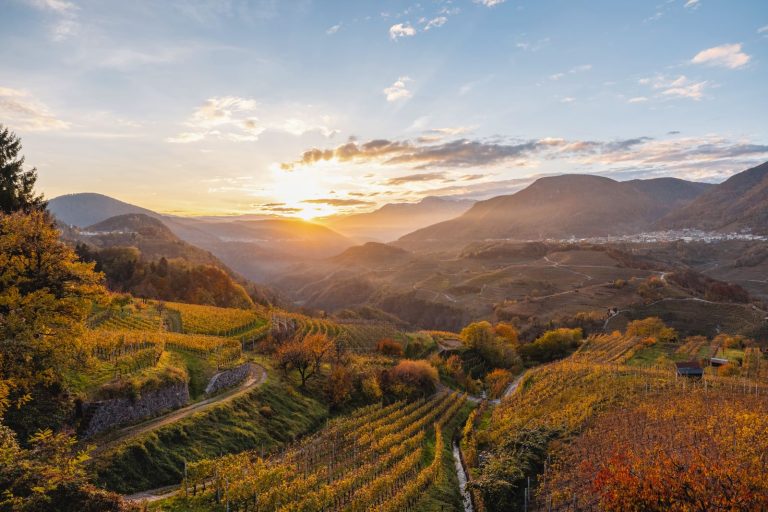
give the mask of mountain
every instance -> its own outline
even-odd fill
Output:
[[[385,205],[375,211],[357,214],[331,216],[318,221],[347,236],[364,240],[385,241],[395,240],[401,236],[421,228],[456,217],[467,211],[475,202],[471,200],[458,200],[429,196],[416,203],[394,203]]]
[[[81,227],[89,226],[116,216],[132,213],[137,213],[156,217],[160,215],[147,209],[134,205],[97,193],[76,193],[57,197],[49,201],[48,209],[60,222],[70,225]]]
[[[748,228],[757,234],[768,234],[768,162],[736,174],[720,184],[715,186],[686,206],[669,214],[659,221],[659,226],[669,229],[694,228],[710,231],[736,231]]]
[[[148,257],[163,256],[167,258],[180,257],[174,250],[174,244],[184,241],[202,254],[211,253],[235,271],[254,281],[263,281],[277,270],[294,261],[309,259],[320,259],[335,255],[354,245],[353,241],[325,226],[297,219],[267,218],[259,215],[186,217],[164,215],[99,194],[85,193],[58,197],[50,201],[49,209],[63,225],[73,225],[93,231],[111,232],[107,237],[103,232],[90,243],[115,244],[119,242],[136,246],[141,241],[140,250]],[[196,252],[176,247],[189,258]],[[151,240],[141,234],[149,231],[159,239]],[[169,244],[169,233],[181,240]],[[196,264],[203,263],[194,256]],[[120,234],[121,229],[130,233]],[[109,220],[107,224],[99,224]]]
[[[707,189],[707,185],[669,178],[620,182],[604,177],[589,175],[562,175],[541,178],[526,188],[512,195],[499,196],[477,203],[460,217],[418,230],[401,238],[397,245],[406,246],[435,240],[449,242],[491,239],[563,239],[573,237],[592,237],[633,233],[646,230],[660,218],[682,204],[687,204]]]

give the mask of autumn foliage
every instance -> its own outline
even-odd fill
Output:
[[[764,478],[768,455],[768,403],[759,397],[721,392],[698,392],[658,395],[629,410],[618,410],[599,417],[590,428],[566,449],[541,489],[540,500],[553,506],[575,506],[578,510],[641,511],[768,510],[768,482]]]
[[[389,393],[398,397],[406,397],[429,396],[435,391],[438,380],[438,371],[426,361],[420,360],[402,360],[397,365],[390,369],[383,372],[381,378],[383,388]]]
[[[402,344],[389,338],[385,338],[380,340],[377,344],[377,351],[384,355],[400,357],[403,356],[404,352]]]

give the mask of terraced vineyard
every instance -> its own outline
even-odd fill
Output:
[[[375,351],[379,341],[386,338],[398,341],[403,339],[404,337],[401,331],[391,324],[382,322],[345,322],[340,324],[343,331],[346,335],[350,349],[354,351],[363,353]]]
[[[231,510],[328,511],[332,510],[361,511],[377,510],[390,511],[408,510],[436,480],[443,469],[442,456],[446,441],[443,437],[443,427],[465,406],[466,396],[455,393],[441,393],[432,398],[409,403],[397,402],[387,406],[375,405],[361,409],[349,416],[332,422],[323,430],[279,455],[266,459],[261,458],[257,452],[248,452],[190,464],[184,484],[185,495],[177,498],[181,507]]]
[[[139,309],[135,308],[128,308],[122,311],[106,310],[101,311],[92,316],[89,322],[90,326],[94,328],[120,330],[140,330],[153,331],[160,330],[163,324],[163,320],[161,314],[155,307],[148,306]]]
[[[220,368],[238,362],[242,355],[240,341],[227,338],[203,335],[191,335],[161,331],[114,330],[100,329],[87,331],[84,340],[87,348],[93,356],[103,361],[114,362],[122,357],[129,356],[135,357],[138,352],[147,351],[154,353],[160,353],[166,349],[185,350],[207,358],[216,363]]]
[[[176,330],[190,334],[201,334],[231,337],[242,335],[266,325],[266,321],[263,314],[253,309],[220,308],[213,306],[207,306],[167,302],[164,306],[169,314],[177,314],[180,318],[180,324]]]
[[[574,359],[583,359],[600,363],[623,363],[629,360],[634,354],[639,342],[636,338],[625,336],[617,332],[610,334],[593,335],[580,347],[574,355]]]

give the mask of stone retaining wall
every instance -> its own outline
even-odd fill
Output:
[[[118,398],[88,403],[83,405],[84,422],[82,436],[86,438],[110,429],[159,415],[160,413],[182,407],[189,402],[189,390],[186,382],[173,385],[158,389],[144,392],[140,397],[134,400],[127,398]]]
[[[225,389],[233,387],[245,380],[251,374],[251,367],[250,363],[246,363],[237,367],[217,373],[210,380],[205,390],[205,395],[213,395]]]

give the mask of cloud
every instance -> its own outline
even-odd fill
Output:
[[[474,2],[475,3],[483,5],[487,7],[493,7],[501,4],[505,2],[507,0],[473,0]]]
[[[550,79],[555,81],[559,80],[567,75],[569,75],[586,72],[591,70],[593,66],[590,64],[579,65],[574,67],[570,69],[566,72],[561,72],[550,75]]]
[[[15,129],[29,131],[42,131],[65,130],[71,127],[71,123],[62,120],[51,113],[47,106],[35,98],[28,91],[4,87],[0,87],[0,117],[5,125]]]
[[[572,103],[576,101],[575,98],[571,97],[565,97],[560,100],[561,103]]]
[[[470,132],[476,128],[473,126],[454,126],[456,127],[451,127],[433,128],[425,131],[424,133],[428,136],[435,136],[441,138],[447,136],[456,136],[464,134]]]
[[[376,204],[372,202],[356,199],[328,198],[322,198],[320,199],[310,199],[301,201],[302,203],[311,204],[323,204],[331,206],[364,206]]]
[[[287,214],[298,213],[304,210],[300,208],[286,206],[286,204],[281,202],[277,202],[275,203],[255,204],[251,206],[257,210],[264,211],[274,213],[283,214]]]
[[[435,28],[443,26],[447,21],[447,17],[443,16],[439,16],[430,20],[425,23],[424,30],[427,31],[431,29],[431,28]]]
[[[429,181],[444,180],[446,179],[446,174],[442,172],[434,172],[430,173],[425,173],[415,174],[397,177],[392,178],[386,181],[385,185],[400,185],[408,183]]]
[[[408,99],[412,96],[411,92],[407,88],[406,83],[412,80],[406,76],[402,76],[395,81],[392,85],[384,89],[383,92],[385,95],[388,102],[396,102],[400,100]]]
[[[392,40],[396,40],[403,37],[409,37],[414,36],[416,32],[415,28],[408,23],[397,23],[399,24],[392,25],[389,29],[389,35]]]
[[[343,24],[342,23],[338,23],[338,24],[332,26],[326,30],[326,34],[328,35],[332,35],[337,33],[341,28]]]
[[[731,69],[737,69],[743,67],[750,61],[751,57],[742,51],[742,44],[725,44],[704,50],[695,55],[691,61],[693,64],[703,64],[712,66],[725,67]]]
[[[62,41],[76,34],[79,30],[80,26],[77,17],[78,6],[72,2],[65,0],[26,0],[27,4],[37,9],[52,12],[58,16],[58,20],[51,25],[51,38],[55,41]]]
[[[628,103],[638,103],[647,102],[648,98],[644,96],[636,96],[638,97],[633,97],[629,99],[628,98]]]
[[[765,25],[757,30],[757,33],[760,34],[768,34],[768,25]]]
[[[684,6],[686,8],[692,9],[696,9],[701,6],[700,5],[700,0],[687,0]]]
[[[203,140],[210,137],[235,142],[250,142],[258,140],[259,136],[267,130],[299,136],[311,132],[318,132],[327,138],[339,132],[329,126],[333,121],[328,115],[318,115],[312,107],[288,104],[268,107],[259,105],[255,99],[227,96],[210,98],[197,108],[183,125],[189,129],[174,137],[166,138],[167,143],[189,143]]]
[[[639,138],[605,142],[581,141],[567,141],[563,139],[546,138],[510,142],[506,143],[477,140],[461,139],[437,143],[405,140],[399,141],[376,139],[365,143],[349,142],[334,149],[320,149],[314,148],[304,152],[298,161],[281,163],[281,168],[289,171],[298,166],[307,167],[321,161],[335,160],[342,163],[378,163],[389,166],[399,166],[416,170],[424,170],[434,168],[463,168],[495,165],[507,162],[522,163],[531,155],[548,153],[573,154],[592,153],[604,151],[616,151],[622,148],[644,143],[645,139]]]
[[[685,98],[697,101],[701,100],[704,96],[705,89],[709,86],[709,81],[692,82],[685,75],[681,75],[673,79],[662,75],[658,75],[652,79],[648,78],[641,79],[639,82],[644,85],[650,85],[652,89],[659,91],[657,97],[662,98]]]
[[[516,43],[516,47],[524,51],[536,52],[547,46],[551,39],[547,37],[533,42],[527,41],[523,41]]]
[[[64,0],[27,0],[26,3],[36,8],[43,10],[51,10],[60,13],[68,13],[76,10],[79,8],[74,3]]]

